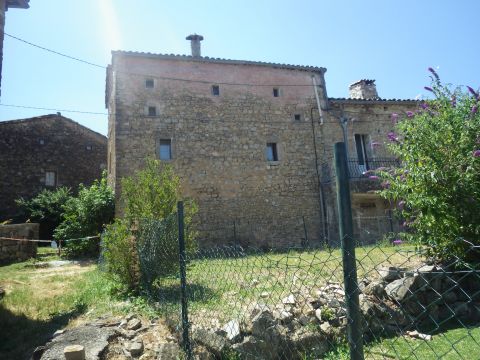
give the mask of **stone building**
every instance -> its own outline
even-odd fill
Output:
[[[3,54],[3,50],[4,32],[6,17],[6,13],[9,8],[14,8],[25,9],[29,8],[29,0],[0,0],[0,95],[1,93],[1,76],[2,72]]]
[[[15,218],[19,213],[14,201],[20,197],[30,198],[45,188],[52,189],[58,186],[64,186],[76,189],[80,183],[89,184],[101,177],[102,170],[106,168],[107,156],[107,138],[59,114],[54,114],[24,119],[0,122],[0,221]]]
[[[112,63],[107,69],[106,106],[109,110],[109,131],[108,169],[110,182],[114,185],[117,197],[117,215],[121,215],[120,180],[142,168],[146,157],[153,156],[172,164],[182,181],[184,197],[193,197],[199,204],[198,221],[202,244],[234,243],[268,246],[300,245],[307,242],[313,245],[337,241],[334,187],[331,172],[333,144],[348,138],[353,167],[358,173],[353,191],[356,216],[385,216],[389,207],[371,191],[376,185],[363,172],[378,165],[379,155],[371,145],[382,140],[392,128],[390,117],[392,112],[402,113],[417,106],[414,101],[383,100],[377,96],[374,80],[361,80],[351,86],[352,99],[328,99],[324,75],[326,68],[201,57],[200,51],[201,35],[191,35],[192,55],[186,56],[116,51],[112,53]],[[381,155],[384,162],[394,160]]]

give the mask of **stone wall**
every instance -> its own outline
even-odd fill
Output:
[[[1,265],[19,261],[24,261],[37,255],[37,243],[29,241],[22,241],[3,239],[1,238],[28,239],[38,239],[39,235],[39,224],[33,223],[26,223],[24,224],[0,225],[0,263]]]
[[[344,139],[338,119],[343,109],[352,108],[355,113],[360,112],[348,135],[353,139],[355,131],[368,131],[376,136],[381,131],[387,133],[384,123],[391,125],[390,116],[392,111],[405,108],[404,104],[373,101],[368,104],[343,102],[328,105],[322,70],[289,69],[262,65],[240,65],[219,62],[179,60],[145,54],[114,53],[113,62],[107,77],[107,105],[111,114],[109,121],[109,175],[117,197],[117,215],[121,215],[120,178],[132,175],[143,167],[145,156],[158,157],[159,140],[168,138],[172,143],[172,165],[182,181],[184,197],[193,197],[198,203],[201,240],[204,244],[237,242],[243,245],[269,246],[273,247],[301,245],[307,232],[310,245],[323,243],[323,235],[328,223],[336,224],[335,197],[325,198],[328,216],[322,218],[321,209],[320,173],[322,163],[331,163],[333,156],[333,144]],[[323,125],[320,121],[311,76],[316,78],[324,115]],[[278,152],[278,161],[266,161],[266,143],[276,143]],[[209,79],[210,83],[169,80],[165,78],[180,78],[190,80]],[[211,85],[219,83],[220,96],[213,95]],[[274,83],[293,86],[278,86],[279,97],[273,96]],[[267,86],[228,85],[228,83],[255,84],[273,84]],[[156,107],[156,116],[147,116],[147,108]],[[146,79],[153,79],[154,88],[146,88]],[[302,219],[308,219],[304,227]],[[353,142],[349,146],[355,149]]]
[[[0,122],[0,169],[0,220],[10,219],[18,215],[18,210],[14,201],[21,197],[29,198],[46,188],[52,189],[58,186],[71,187],[74,191],[81,182],[89,186],[95,179],[101,178],[102,169],[106,169],[107,138],[71,120],[60,115],[47,115],[28,119]],[[47,172],[54,172],[56,176],[56,186],[47,187],[45,181]]]

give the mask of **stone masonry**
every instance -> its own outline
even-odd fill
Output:
[[[88,186],[96,179],[101,177],[102,170],[106,168],[107,138],[59,114],[53,114],[32,118],[0,122],[0,180],[0,220],[14,219],[19,214],[14,200],[22,197],[29,198],[46,188],[53,189],[58,186],[71,187],[74,191],[81,182]]]
[[[0,225],[0,265],[6,264],[19,261],[24,261],[37,255],[37,243],[28,241],[10,240],[13,239],[38,239],[39,235],[39,224],[33,223],[27,223],[23,224]]]
[[[326,91],[324,68],[217,59],[195,56],[162,55],[118,51],[114,53],[107,73],[106,105],[110,111],[108,165],[110,183],[115,187],[117,199],[117,215],[122,215],[120,178],[132,175],[143,166],[145,157],[159,157],[160,143],[171,143],[171,163],[183,182],[183,196],[195,198],[199,205],[198,219],[202,245],[233,243],[271,247],[300,245],[307,240],[311,245],[320,244],[329,236],[328,227],[336,222],[335,201],[332,183],[322,184],[322,164],[331,164],[334,142],[344,140],[339,118],[346,117],[350,151],[355,152],[354,135],[358,131],[369,136],[369,140],[385,137],[392,127],[390,115],[393,111],[402,113],[415,106],[415,102],[355,99],[328,99]],[[271,143],[276,147],[276,158],[268,160],[267,151]],[[312,78],[315,82],[322,110],[322,120],[319,113]],[[378,202],[377,213],[385,211],[383,203]]]

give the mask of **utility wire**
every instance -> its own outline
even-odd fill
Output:
[[[134,73],[130,72],[122,71],[115,71],[122,74],[139,76],[146,77],[163,80],[181,81],[186,82],[195,83],[214,84],[218,85],[241,86],[264,87],[309,87],[313,85],[311,83],[305,84],[260,84],[244,83],[222,82],[217,82],[206,80],[196,80],[181,78],[172,77],[156,76],[149,74]],[[25,40],[7,33],[4,33],[5,35],[14,39],[29,45],[54,54],[76,61],[99,68],[106,69],[108,67],[101,65],[97,64],[75,57],[38,45]]]
[[[78,110],[60,109],[37,107],[29,106],[17,105],[0,103],[0,106],[10,107],[21,108],[29,109],[42,110],[52,111],[59,112],[67,112],[78,113],[87,114],[104,115],[108,115],[108,113],[97,112],[83,111]]]
[[[61,53],[57,51],[46,48],[17,37],[4,32],[4,35],[17,40],[21,42],[25,43],[31,46],[36,47],[45,51],[61,56],[77,61],[96,67],[102,68],[105,69],[106,67],[104,66],[89,62],[72,56]]]

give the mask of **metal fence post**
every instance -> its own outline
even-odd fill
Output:
[[[363,347],[362,327],[359,308],[359,294],[357,280],[355,253],[355,243],[353,237],[353,225],[351,205],[348,168],[345,143],[339,142],[334,144],[334,154],[337,185],[337,200],[339,220],[339,230],[341,239],[344,281],[346,297],[348,321],[347,328],[347,334],[350,351],[350,358],[353,360],[364,360]]]
[[[181,298],[182,332],[183,343],[183,347],[188,359],[193,359],[189,335],[188,307],[187,300],[186,268],[186,254],[185,250],[184,227],[184,206],[182,201],[177,202],[178,230],[179,254],[180,279],[181,281]]]

